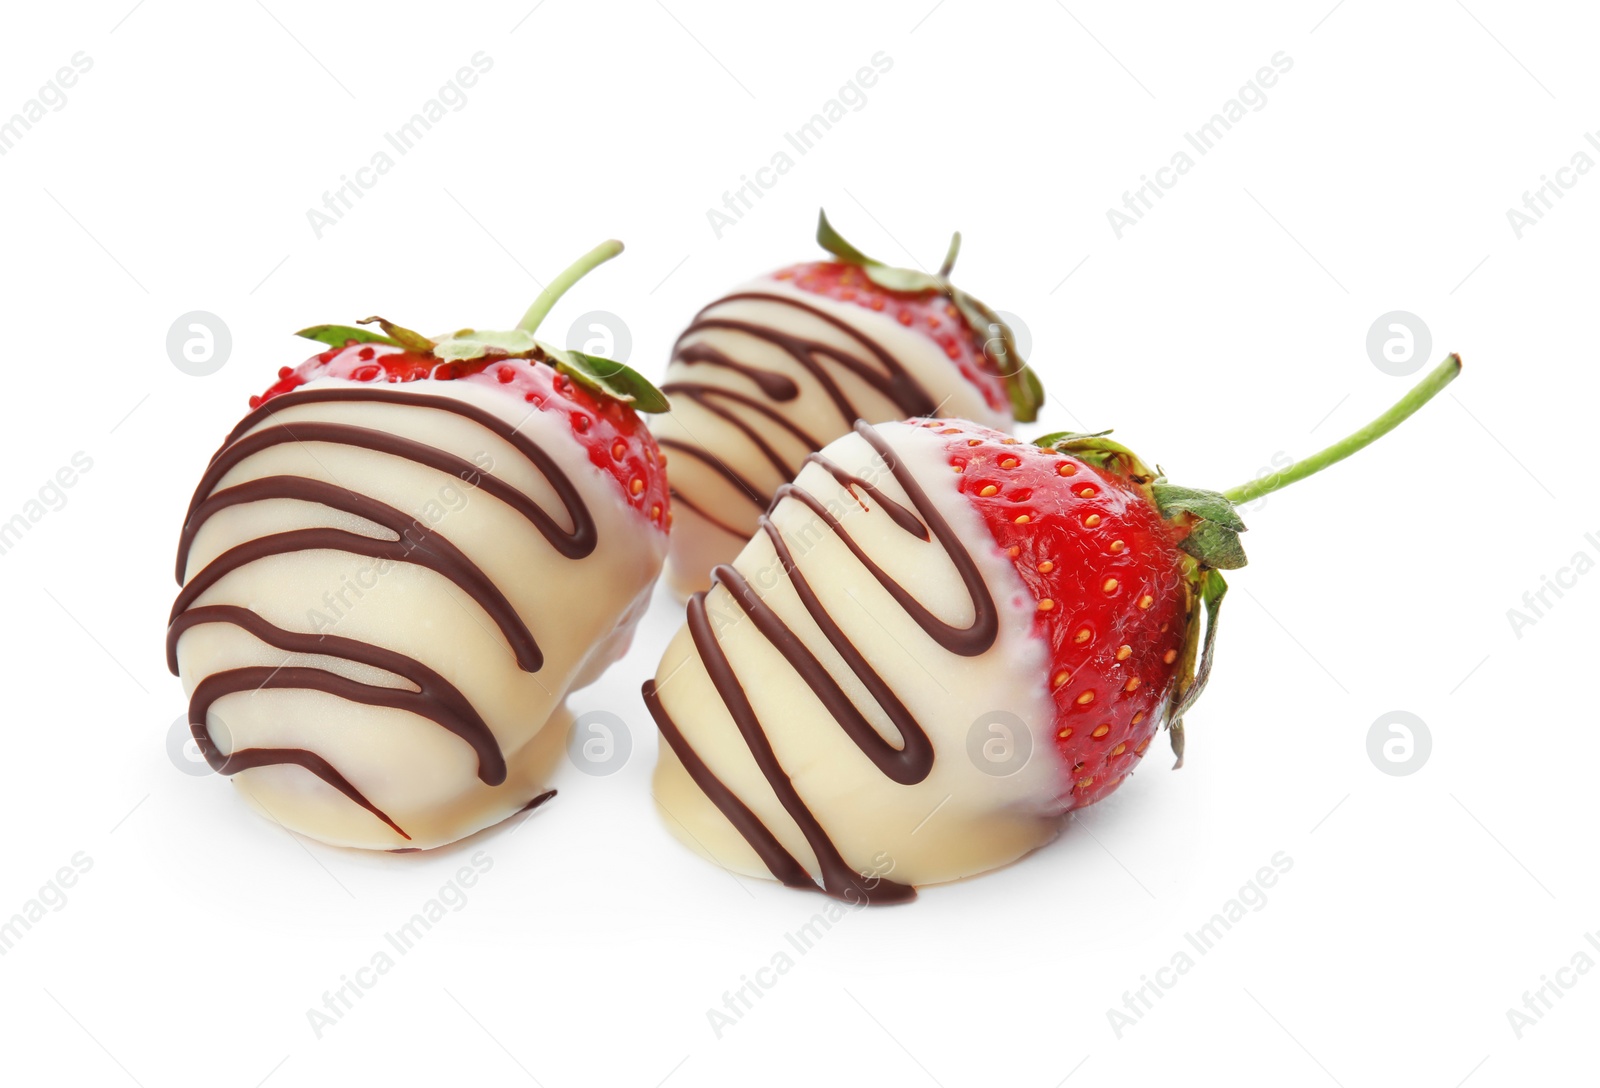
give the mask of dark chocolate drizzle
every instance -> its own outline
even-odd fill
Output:
[[[672,360],[685,365],[715,366],[747,378],[771,403],[784,404],[799,397],[799,385],[787,375],[750,365],[705,342],[684,343],[696,334],[715,329],[734,331],[777,346],[816,381],[838,410],[842,433],[863,414],[825,364],[833,363],[893,403],[899,416],[930,415],[937,407],[933,397],[882,344],[843,320],[802,300],[776,293],[751,291],[729,295],[701,311],[680,337]],[[693,402],[741,431],[784,480],[792,478],[800,466],[787,462],[748,419],[751,412],[791,433],[808,452],[819,448],[834,436],[818,437],[801,430],[769,404],[738,390],[704,382],[672,381],[661,387],[667,395]],[[802,311],[848,335],[862,349],[860,353],[784,331],[775,325],[708,316],[718,305],[742,300],[772,303]],[[741,473],[699,445],[668,438],[659,440],[661,445],[697,458],[743,493],[757,510],[766,510],[776,496],[766,494]],[[744,538],[748,532],[706,513],[703,496],[687,495],[675,489],[672,497],[731,535]]]
[[[474,600],[499,627],[520,669],[532,673],[543,667],[543,655],[527,625],[492,579],[440,533],[393,507],[333,483],[296,476],[272,475],[215,491],[226,474],[252,455],[286,442],[330,443],[362,448],[448,473],[506,504],[526,518],[561,555],[575,560],[591,554],[598,541],[594,522],[575,485],[546,452],[497,415],[455,399],[379,388],[302,389],[269,400],[239,422],[212,458],[190,502],[179,544],[175,571],[181,588],[169,617],[167,652],[169,670],[178,674],[178,641],[186,630],[207,623],[227,623],[286,653],[335,657],[393,674],[411,687],[365,684],[326,669],[310,667],[251,667],[224,671],[202,678],[190,699],[189,720],[197,745],[215,771],[229,775],[254,767],[289,764],[306,769],[407,839],[411,838],[320,755],[303,749],[242,749],[223,756],[210,735],[206,721],[210,705],[227,694],[267,688],[316,690],[352,702],[404,710],[434,722],[471,746],[478,758],[478,778],[490,787],[502,784],[508,775],[504,755],[490,729],[463,693],[435,671],[413,658],[362,640],[281,629],[246,607],[193,603],[227,574],[261,559],[307,550],[333,550],[421,566],[442,575]],[[253,429],[287,407],[333,402],[381,403],[449,412],[475,422],[509,443],[535,465],[560,499],[570,531],[518,489],[451,453],[389,432],[345,424],[305,421]],[[299,500],[353,514],[394,534],[390,540],[332,528],[299,529],[260,537],[229,549],[185,581],[189,557],[197,533],[213,514],[228,507],[273,499]],[[554,794],[547,790],[528,804],[533,808]]]
[[[177,641],[191,627],[209,623],[224,623],[238,627],[268,645],[292,653],[333,657],[360,663],[400,677],[414,686],[415,690],[400,688],[378,689],[324,670],[303,669],[319,675],[306,685],[347,700],[403,708],[428,718],[466,741],[479,756],[478,778],[491,787],[501,784],[508,774],[505,761],[493,734],[466,697],[437,672],[410,657],[366,642],[334,635],[316,635],[289,631],[274,625],[250,609],[232,605],[208,605],[189,609],[171,621],[167,636],[167,657],[170,670],[177,673]],[[223,685],[206,687],[233,673],[219,673],[205,678],[190,703],[190,723],[203,750],[210,737],[202,737],[208,707],[223,694],[256,686],[291,687],[274,678],[271,684],[241,686]],[[206,688],[206,699],[201,698],[201,688]]]
[[[543,654],[513,605],[482,570],[440,534],[408,517],[402,511],[335,484],[289,476],[263,477],[219,492],[196,508],[199,519],[227,506],[276,498],[313,502],[352,513],[394,532],[394,541],[332,528],[301,529],[259,537],[225,551],[183,585],[168,620],[175,620],[200,596],[232,571],[267,557],[309,550],[335,550],[393,562],[410,562],[445,576],[474,599],[502,630],[522,670],[533,673],[542,668]],[[191,520],[184,533],[192,538],[200,522]]]
[[[884,740],[826,668],[738,570],[723,564],[712,572],[713,585],[722,585],[760,634],[781,653],[855,745],[890,781],[909,786],[925,780],[936,758],[928,736],[881,675],[874,670],[833,619],[804,575],[769,510],[759,521],[803,607],[836,652],[900,733],[899,748]],[[794,483],[780,487],[772,507],[789,497],[810,508],[932,640],[950,652],[971,658],[991,649],[999,631],[995,603],[970,553],[890,446],[871,425],[858,420],[853,427],[883,460],[914,508],[914,512],[818,453],[806,458],[826,470],[847,490],[863,489],[903,531],[924,540],[936,539],[951,559],[973,605],[973,618],[965,628],[947,623],[929,611],[870,558],[820,500]],[[719,641],[702,592],[690,598],[687,623],[696,652],[764,777],[817,856],[824,893],[850,902],[893,903],[914,898],[915,888],[880,877],[862,876],[845,861],[780,764],[745,689]],[[643,697],[660,730],[691,778],[743,836],[775,877],[791,887],[818,888],[813,879],[754,813],[709,769],[669,714],[652,679],[644,684]]]
[[[879,504],[887,515],[903,530],[925,541],[930,540],[928,527],[907,508],[891,499],[868,480],[850,473],[817,451],[809,455],[806,460],[820,466],[830,473],[840,485],[853,494],[855,488],[860,488]],[[866,503],[857,496],[857,500],[864,510],[868,509]]]
[[[674,504],[691,510],[716,527],[728,533],[742,541],[747,539],[746,531],[728,524],[676,491],[670,491],[671,500]],[[666,441],[658,439],[658,445],[669,445]]]
[[[197,741],[209,764],[219,773],[230,775],[254,768],[281,765],[294,765],[308,771],[378,818],[398,834],[409,841],[411,836],[368,799],[321,755],[305,749],[271,748],[252,748],[236,750],[224,758],[211,742],[203,726],[195,732]]]
[[[517,814],[533,811],[555,797],[558,791],[554,789],[548,789],[536,795],[519,810]]]
[[[511,818],[533,811],[555,797],[558,791],[553,789],[543,791],[536,795],[527,803],[502,822],[508,822]],[[400,848],[392,848],[386,851],[393,854],[406,854],[420,852],[417,847],[402,847]]]

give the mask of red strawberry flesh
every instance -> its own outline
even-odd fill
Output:
[[[1139,761],[1161,723],[1161,711],[1173,685],[1184,643],[1189,602],[1181,528],[1163,519],[1138,483],[1075,457],[1024,443],[1003,433],[960,420],[932,420],[923,424],[944,437],[949,463],[959,477],[957,487],[981,515],[998,548],[1011,560],[1034,606],[1034,631],[1049,647],[1050,667],[1045,682],[1055,707],[1053,734],[1065,777],[1061,799],[1064,809],[1078,808],[1105,797],[1116,788]]]

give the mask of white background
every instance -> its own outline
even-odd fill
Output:
[[[1080,1086],[1160,1083],[1512,1085],[1591,1078],[1600,973],[1559,975],[1600,928],[1591,780],[1600,755],[1593,683],[1600,576],[1585,574],[1518,636],[1506,612],[1600,541],[1591,458],[1599,172],[1584,176],[1520,239],[1506,217],[1599,127],[1592,12],[1496,0],[1198,5],[904,0],[783,7],[693,0],[402,5],[122,2],[8,6],[0,39],[0,119],[19,107],[80,49],[94,66],[0,161],[0,284],[11,341],[4,369],[2,521],[80,450],[94,466],[0,563],[8,703],[0,768],[0,918],[10,917],[80,851],[93,867],[0,961],[0,1067],[7,1081],[161,1085],[857,1083]],[[615,711],[632,727],[633,759],[606,779],[562,767],[559,797],[534,818],[433,856],[364,856],[303,842],[249,812],[223,780],[179,773],[164,746],[184,701],[161,653],[179,516],[207,455],[277,369],[309,354],[292,329],[380,312],[425,331],[514,321],[542,281],[604,236],[625,238],[629,252],[582,283],[550,319],[557,337],[586,309],[624,317],[638,368],[658,376],[675,333],[698,307],[748,275],[810,257],[818,206],[861,248],[896,263],[936,263],[951,228],[966,234],[958,281],[1025,324],[1052,399],[1040,426],[1106,428],[1188,485],[1224,488],[1352,430],[1407,388],[1368,359],[1366,333],[1379,314],[1406,309],[1467,362],[1463,379],[1380,447],[1249,510],[1251,566],[1234,577],[1214,686],[1190,720],[1190,762],[1175,774],[1158,748],[1135,779],[1024,862],[898,907],[848,915],[719,1039],[706,1017],[827,901],[726,874],[684,851],[655,820],[647,787],[657,741],[637,691],[678,617],[661,596],[631,655],[572,705]],[[481,49],[495,64],[454,111],[319,240],[305,214]],[[306,1017],[478,850],[494,865],[453,912],[319,1040]],[[1294,67],[1137,225],[1117,239],[1105,215],[1281,50]],[[893,69],[720,240],[705,215],[881,50]],[[1107,1016],[1281,850],[1294,862],[1265,900],[1119,1038]],[[175,317],[214,312],[232,329],[232,357],[210,378],[181,374],[164,347]],[[1401,709],[1428,723],[1432,755],[1413,776],[1381,774],[1366,749],[1373,721]],[[1573,985],[1520,1039],[1506,1016],[1547,975]]]

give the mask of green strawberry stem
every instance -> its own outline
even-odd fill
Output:
[[[961,235],[959,231],[953,234],[947,253],[941,265],[938,275],[943,278],[948,278],[959,253],[961,242]]]
[[[1271,493],[1313,474],[1352,455],[1391,431],[1434,397],[1461,373],[1460,355],[1451,354],[1393,406],[1366,426],[1321,451],[1295,463],[1281,471],[1236,487],[1223,493],[1233,504],[1243,504]]]
[[[580,279],[595,268],[623,252],[624,247],[622,242],[612,239],[598,245],[556,276],[543,290],[527,310],[518,324],[517,328],[532,335],[561,296]]]

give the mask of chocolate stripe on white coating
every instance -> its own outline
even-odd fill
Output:
[[[177,619],[197,599],[228,574],[261,559],[309,550],[333,550],[395,562],[406,562],[427,568],[447,578],[475,600],[500,628],[523,671],[536,672],[543,666],[543,655],[526,624],[494,581],[444,536],[393,507],[334,484],[299,477],[277,476],[260,478],[220,492],[197,508],[196,527],[215,510],[236,503],[278,498],[312,502],[354,514],[389,529],[397,538],[386,540],[332,528],[301,529],[256,538],[222,552],[184,584],[173,606],[169,621]],[[213,500],[221,500],[214,509],[206,509]]]
[[[211,459],[189,505],[177,555],[176,576],[182,587],[169,617],[168,666],[177,674],[177,643],[183,632],[202,623],[229,623],[286,652],[330,656],[390,672],[415,684],[417,691],[361,683],[323,669],[293,667],[229,669],[200,679],[191,698],[190,721],[197,744],[215,770],[230,775],[249,768],[285,764],[302,767],[378,818],[404,838],[411,838],[321,755],[304,749],[247,748],[223,757],[207,731],[206,712],[215,700],[237,691],[271,688],[314,690],[353,702],[402,710],[432,721],[466,741],[478,753],[478,777],[490,786],[506,781],[506,761],[497,741],[468,699],[437,673],[409,657],[361,640],[285,631],[246,608],[228,605],[193,606],[196,599],[230,572],[264,558],[311,550],[335,550],[422,566],[441,574],[473,598],[498,625],[523,672],[537,672],[544,657],[522,617],[490,577],[439,533],[394,507],[328,482],[295,476],[265,476],[217,491],[219,482],[246,458],[284,443],[323,442],[365,449],[454,475],[505,503],[529,521],[560,555],[578,560],[594,552],[597,541],[596,525],[575,484],[546,452],[507,421],[482,408],[452,398],[381,388],[301,389],[270,399],[241,420]],[[283,410],[308,404],[380,403],[449,413],[476,423],[512,446],[537,468],[561,502],[570,531],[522,492],[453,453],[384,431],[332,422],[295,421],[254,429]],[[390,531],[393,541],[330,528],[301,529],[259,537],[226,550],[185,582],[189,554],[198,532],[212,515],[231,506],[277,499],[298,500],[353,514]]]
[[[768,401],[717,384],[689,381],[669,381],[661,387],[666,394],[692,403],[738,430],[783,479],[793,478],[799,466],[788,462],[759,431],[761,426],[778,425],[799,441],[807,453],[819,448],[834,436],[814,436],[789,421],[772,406],[793,401],[800,395],[799,384],[786,375],[749,364],[704,341],[687,342],[699,334],[718,329],[743,334],[778,347],[813,378],[838,411],[841,431],[863,415],[863,408],[851,400],[825,363],[833,364],[891,402],[900,416],[929,414],[936,406],[934,398],[884,345],[851,324],[807,302],[772,292],[748,291],[728,295],[701,311],[680,337],[672,361],[685,366],[711,366],[740,375],[756,386]],[[861,349],[859,354],[821,341],[787,332],[775,324],[708,316],[718,307],[737,300],[770,303],[798,311],[845,333]],[[716,454],[695,444],[663,436],[660,445],[694,456],[730,483],[759,510],[768,506],[773,498]],[[746,534],[707,512],[708,502],[698,488],[686,495],[680,485],[673,494],[711,523],[740,537]]]
[[[212,605],[190,608],[171,623],[167,637],[167,658],[170,671],[178,673],[177,645],[183,633],[194,627],[213,623],[235,626],[270,646],[291,653],[331,657],[366,666],[403,678],[416,687],[416,693],[401,689],[380,689],[341,677],[343,683],[330,693],[340,698],[375,705],[395,705],[388,691],[411,697],[401,708],[431,719],[469,744],[478,755],[480,780],[491,787],[503,783],[507,774],[505,759],[494,736],[468,699],[439,673],[411,657],[363,641],[334,635],[293,632],[276,626],[249,609],[232,605]],[[190,703],[190,724],[196,731],[203,729],[210,703],[221,695],[212,695],[203,705],[198,688]]]
[[[886,742],[823,665],[735,568],[722,564],[713,573],[713,583],[722,585],[764,638],[780,652],[850,739],[891,781],[910,786],[928,777],[936,757],[925,731],[826,611],[769,514],[761,517],[759,526],[773,544],[784,573],[809,616],[902,736],[899,749]],[[858,421],[854,430],[872,447],[904,491],[913,511],[891,501],[867,481],[848,473],[817,453],[808,457],[849,491],[862,486],[902,531],[925,540],[931,535],[950,558],[973,606],[972,621],[964,627],[942,621],[873,561],[821,501],[794,482],[780,487],[772,508],[789,498],[807,505],[928,637],[949,652],[973,658],[992,648],[998,635],[998,612],[992,595],[971,554],[896,453],[871,425]],[[850,867],[789,780],[708,615],[703,591],[690,598],[687,622],[695,650],[764,778],[817,857],[825,893],[848,901],[897,902],[915,897],[914,888],[881,878],[865,878]],[[644,685],[644,699],[659,728],[692,779],[729,820],[778,879],[794,886],[798,865],[769,828],[709,769],[672,719],[653,680]]]

